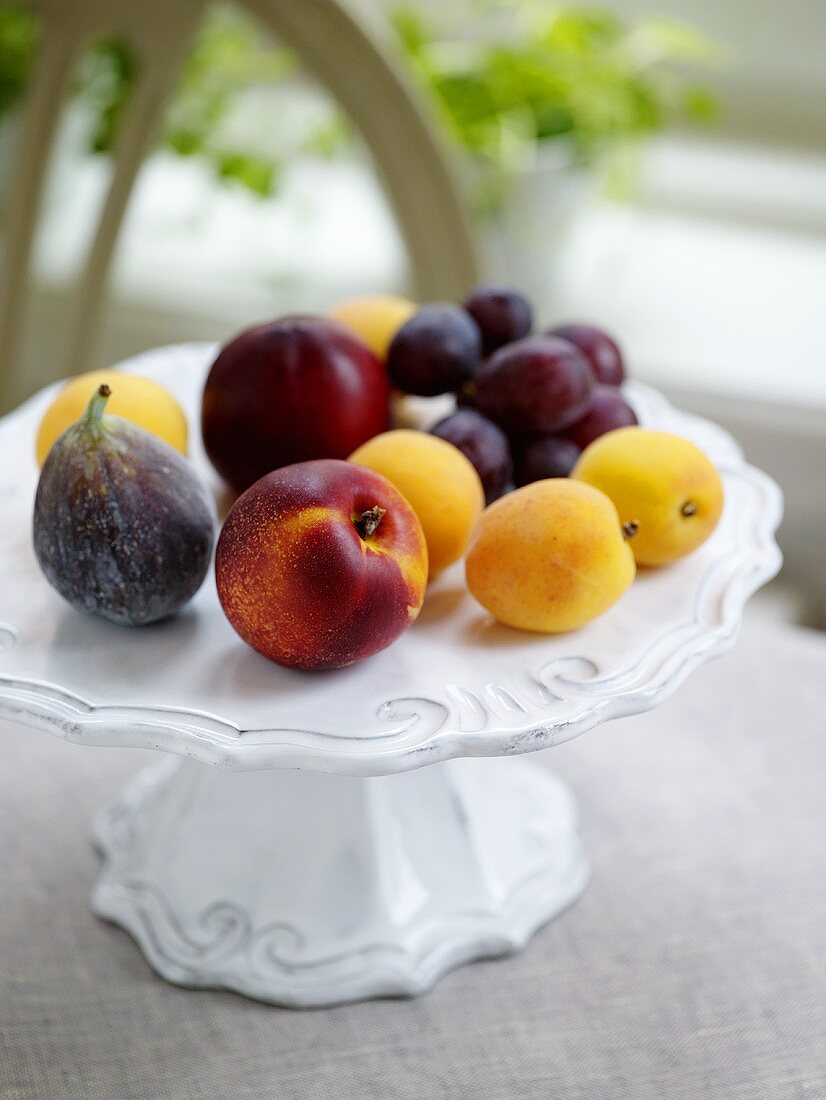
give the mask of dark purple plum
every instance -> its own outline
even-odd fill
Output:
[[[524,295],[509,287],[496,285],[482,285],[474,288],[463,303],[465,309],[475,320],[481,332],[484,356],[490,355],[504,345],[526,337],[531,332],[533,321],[532,307]]]
[[[140,625],[154,622],[174,614],[199,590],[209,568],[214,538],[214,513],[211,499],[189,463],[164,441],[121,418],[102,416],[110,392],[104,384],[93,396],[85,415],[59,438],[52,448],[41,471],[34,508],[33,535],[36,559],[47,580],[69,604],[81,611],[119,624]]]
[[[504,493],[513,476],[513,466],[508,439],[499,427],[474,409],[464,408],[450,415],[432,428],[432,433],[453,444],[467,457],[478,473],[485,492],[486,504],[490,504]]]
[[[626,376],[622,354],[615,340],[600,328],[586,324],[566,324],[549,330],[548,335],[564,338],[578,347],[592,365],[598,381],[607,385],[619,386]]]
[[[552,336],[534,336],[506,345],[484,362],[476,377],[476,399],[479,410],[502,427],[510,436],[525,437],[555,433],[576,422],[587,409],[595,383],[593,369],[579,350],[567,341]]]
[[[633,410],[616,387],[600,384],[595,387],[588,409],[582,418],[565,430],[564,435],[583,450],[593,441],[609,431],[637,424],[637,418]]]
[[[405,393],[421,396],[433,396],[457,390],[476,375],[481,359],[482,342],[478,326],[465,310],[451,303],[432,303],[421,306],[411,318],[400,327],[390,344],[386,364],[391,383]]]
[[[516,485],[521,486],[537,481],[569,476],[581,452],[579,447],[568,439],[558,436],[545,436],[528,440],[521,446],[516,464]]]

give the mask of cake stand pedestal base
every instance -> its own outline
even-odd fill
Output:
[[[566,785],[546,771],[519,760],[458,760],[390,777],[353,778],[306,771],[235,772],[172,757],[140,773],[115,805],[99,814],[95,834],[106,863],[93,895],[94,912],[123,926],[135,937],[153,967],[168,980],[184,985],[225,988],[281,1006],[320,1006],[384,995],[417,995],[446,971],[472,959],[503,954],[522,947],[534,930],[572,902],[585,887],[589,871],[577,837],[575,805]]]

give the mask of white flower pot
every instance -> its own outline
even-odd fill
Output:
[[[503,202],[484,220],[482,239],[487,277],[519,286],[535,303],[540,312],[553,298],[558,256],[579,214],[598,189],[598,173],[577,163],[568,148],[558,143],[548,143],[538,151],[535,161],[514,171],[505,182]]]

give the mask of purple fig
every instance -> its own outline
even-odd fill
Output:
[[[214,508],[209,495],[187,460],[162,440],[124,419],[102,416],[111,390],[104,384],[93,395],[84,416],[57,440],[43,465],[35,501],[33,529],[35,555],[48,582],[76,609],[117,623],[133,625],[149,624],[174,614],[197,593],[209,568],[214,539]]]

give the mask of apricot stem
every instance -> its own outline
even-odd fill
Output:
[[[682,505],[680,510],[683,517],[689,518],[697,513],[697,507],[694,501],[686,500]]]
[[[637,534],[639,527],[638,521],[632,520],[622,525],[622,533],[625,540],[627,541],[631,539]]]
[[[361,538],[365,540],[374,534],[387,510],[376,505],[363,512],[361,516],[354,519],[353,522],[356,529]]]

